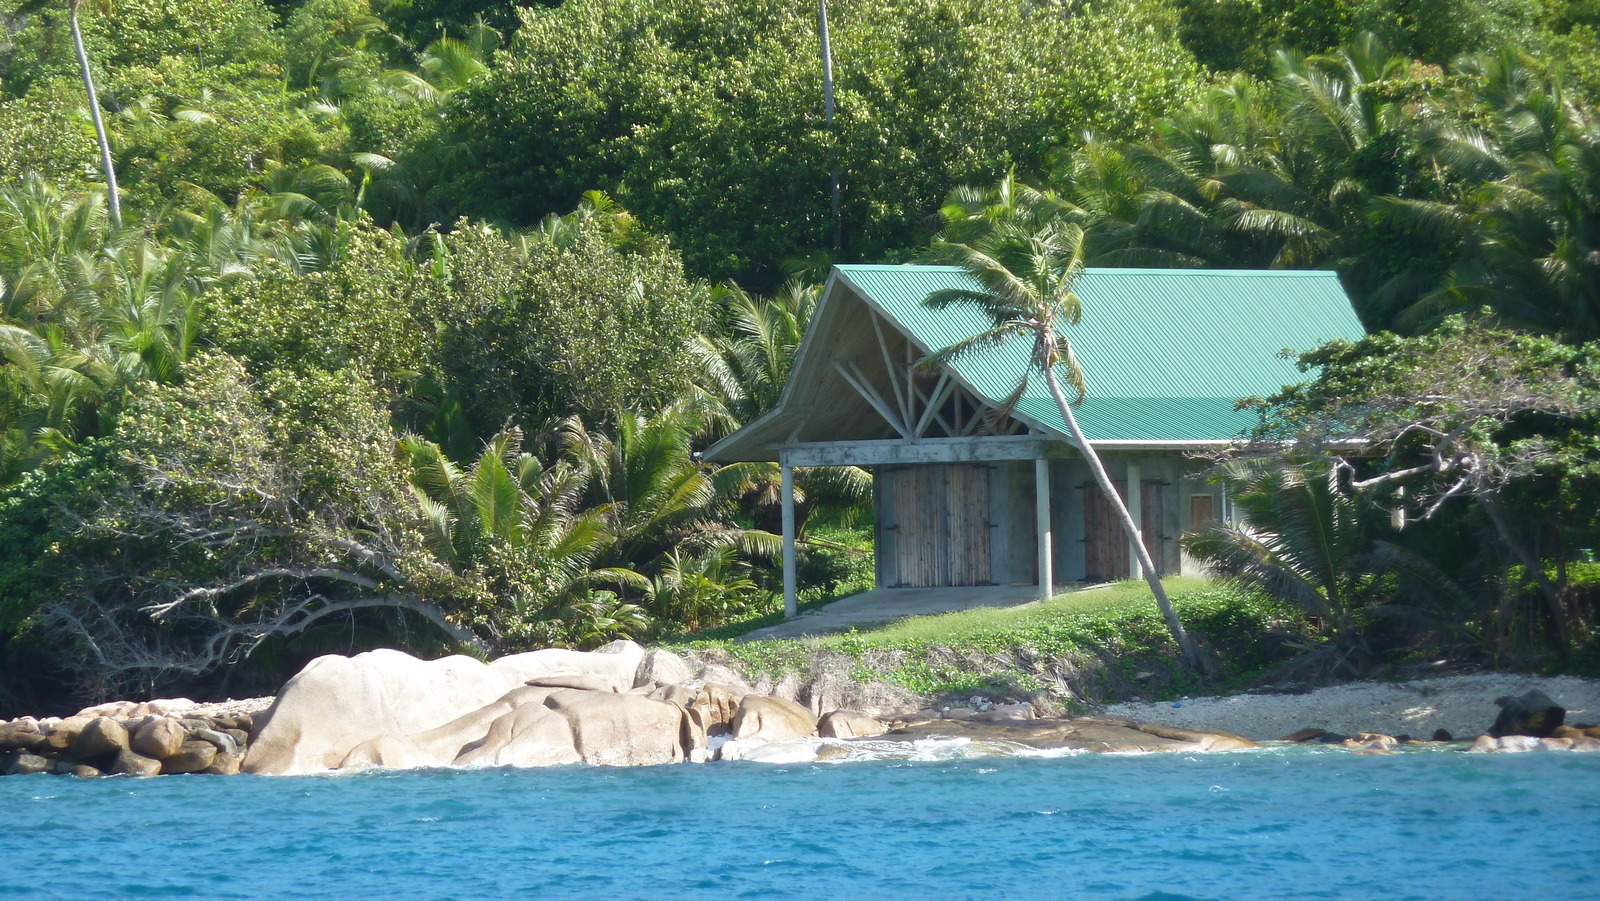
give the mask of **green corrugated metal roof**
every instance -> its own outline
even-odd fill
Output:
[[[1082,363],[1089,397],[1073,410],[1090,441],[1198,441],[1231,439],[1253,425],[1253,417],[1233,409],[1238,398],[1273,393],[1305,378],[1281,351],[1302,351],[1334,338],[1358,339],[1364,332],[1334,272],[1110,269],[1089,268],[1074,288],[1083,302],[1082,323],[1064,330]],[[929,309],[922,301],[935,290],[974,287],[976,283],[957,267],[845,265],[837,271],[888,318],[931,353],[991,326],[979,313],[967,308]],[[988,353],[958,360],[952,368],[977,393],[996,404],[1008,397],[1027,368],[1028,341],[1016,339]],[[1064,435],[1068,432],[1041,379],[1033,378],[1017,408],[1020,415]]]

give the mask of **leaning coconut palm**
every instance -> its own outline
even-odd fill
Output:
[[[1030,369],[1042,375],[1061,415],[1100,488],[1123,526],[1167,625],[1188,663],[1209,677],[1215,674],[1214,662],[1199,649],[1180,622],[1160,582],[1157,569],[1142,541],[1131,515],[1073,414],[1072,403],[1083,401],[1087,391],[1083,373],[1062,327],[1079,323],[1083,305],[1073,289],[1083,269],[1084,230],[1076,225],[1053,219],[1036,228],[1017,222],[999,222],[971,245],[936,240],[931,251],[935,260],[960,266],[977,282],[978,288],[937,290],[924,301],[935,310],[958,306],[972,307],[993,323],[993,328],[953,344],[925,358],[924,365],[935,366],[991,350],[1017,338],[1031,341]],[[1077,400],[1069,404],[1061,385],[1062,377],[1077,391]]]

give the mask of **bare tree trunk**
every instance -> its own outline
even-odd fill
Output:
[[[1215,678],[1218,674],[1215,661],[1203,654],[1182,625],[1161,583],[1157,569],[1122,498],[1116,491],[1098,455],[1081,430],[1051,366],[1044,371],[1047,384],[1061,414],[1100,488],[1117,514],[1124,530],[1136,553],[1146,580],[1155,598],[1169,631],[1181,650],[1186,661],[1206,678]]]
[[[823,73],[825,120],[830,139],[834,137],[833,125],[835,109],[830,37],[827,13],[826,0],[819,0],[819,24]],[[837,252],[842,246],[842,221],[837,149],[830,142],[829,159],[832,192],[831,213],[834,226],[833,237],[833,247]]]
[[[78,15],[78,6],[75,1],[70,7],[70,27],[77,59],[88,98],[88,104],[98,141],[102,166],[108,189],[108,208],[113,229],[121,229],[122,221],[118,189],[109,142],[101,114],[98,99],[81,33]]]

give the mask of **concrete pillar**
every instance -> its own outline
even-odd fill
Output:
[[[782,562],[783,572],[784,608],[786,618],[795,618],[798,614],[797,605],[796,538],[793,473],[793,467],[784,463],[781,467],[781,485],[783,556]]]
[[[1049,460],[1039,457],[1035,460],[1036,504],[1036,529],[1037,535],[1039,595],[1040,599],[1048,599],[1053,594],[1053,557],[1052,524],[1050,497]]]

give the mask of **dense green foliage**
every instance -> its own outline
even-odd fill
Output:
[[[815,5],[789,0],[741,0],[737,2],[572,0],[550,9],[532,9],[489,76],[471,89],[463,101],[461,127],[482,165],[462,178],[461,199],[476,208],[525,224],[574,201],[582,191],[599,185],[678,242],[692,271],[705,276],[751,278],[766,287],[780,262],[829,247],[833,228],[826,206],[830,167],[836,161],[844,189],[845,253],[867,259],[907,245],[953,184],[996,176],[1010,164],[1033,170],[1084,128],[1130,137],[1193,88],[1196,66],[1169,35],[1173,16],[1160,6],[1112,3],[1071,14],[1054,4],[987,5],[915,0],[835,3],[831,8],[838,116],[831,134],[824,126]],[[606,52],[574,52],[575,46],[604,47]]]
[[[1544,338],[1487,330],[1495,356],[1519,360],[1523,407],[1462,439],[1485,477],[1458,491],[1443,469],[1407,487],[1414,526],[1388,534],[1372,490],[1341,488],[1361,535],[1327,578],[1275,583],[1288,599],[1340,601],[1315,615],[1329,645],[1381,653],[1428,642],[1526,664],[1583,652],[1595,622],[1582,553],[1596,541],[1591,356],[1576,343],[1600,337],[1600,18],[1588,0],[1035,0],[1009,5],[838,0],[830,7],[837,116],[824,120],[816,6],[791,0],[570,0],[529,4],[419,0],[143,0],[77,7],[124,213],[116,227],[63,2],[0,0],[0,705],[149,689],[215,692],[223,680],[267,686],[313,653],[385,645],[486,652],[710,629],[775,607],[776,466],[705,467],[692,452],[771,408],[809,320],[823,261],[911,259],[939,228],[958,242],[998,222],[1084,226],[1090,265],[1337,268],[1369,326],[1398,331],[1308,357],[1320,379],[1271,406],[1280,428],[1353,423],[1380,436],[1405,418],[1429,362],[1465,360],[1462,310]],[[871,481],[858,469],[799,472],[803,597],[815,599],[870,581],[870,552],[858,538]],[[1349,466],[1351,485],[1420,466],[1410,437]],[[1381,540],[1432,566],[1426,599],[1369,557]],[[1401,601],[1464,626],[1454,632],[1374,616]],[[829,182],[842,182],[842,245],[834,247]]]
[[[1591,666],[1600,633],[1600,598],[1587,574],[1600,527],[1600,342],[1577,346],[1452,317],[1427,334],[1409,339],[1384,332],[1353,343],[1337,342],[1301,357],[1317,377],[1261,403],[1266,416],[1249,453],[1264,463],[1230,472],[1231,491],[1249,523],[1191,537],[1186,547],[1235,579],[1295,601],[1327,626],[1331,663],[1362,665],[1374,650],[1441,650],[1507,663],[1553,665],[1577,655]]]

